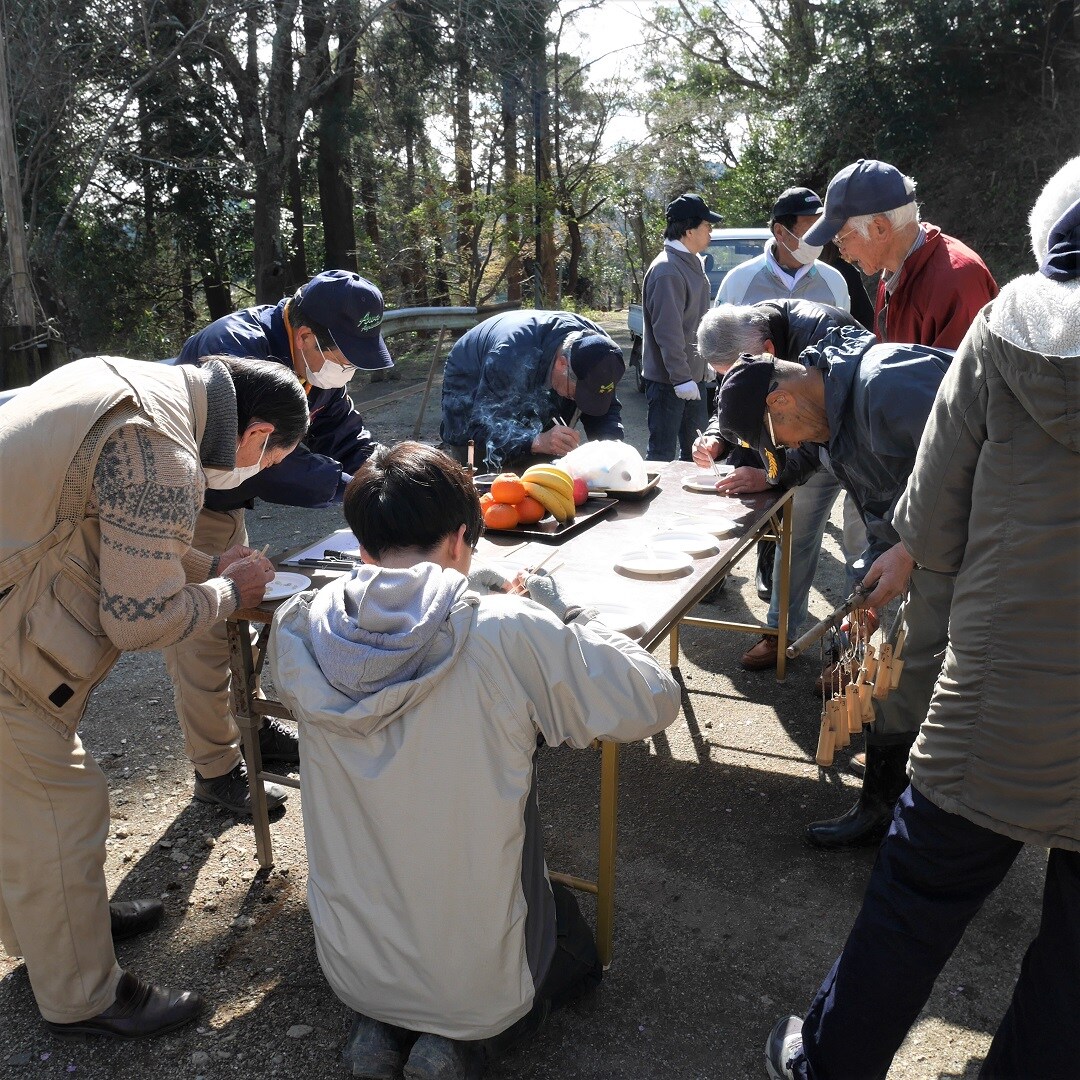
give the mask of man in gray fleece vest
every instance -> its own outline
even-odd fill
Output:
[[[721,222],[721,216],[711,211],[697,194],[683,194],[667,205],[664,248],[653,261],[645,276],[642,293],[644,326],[643,343],[643,374],[648,411],[649,440],[646,457],[650,460],[692,460],[692,450],[697,431],[704,427],[709,417],[705,396],[705,363],[696,349],[696,330],[710,303],[710,287],[700,255],[710,243],[712,225]]]

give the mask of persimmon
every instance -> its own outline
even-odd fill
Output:
[[[516,506],[494,501],[483,509],[484,522],[486,527],[497,530],[506,530],[514,528],[519,522]]]
[[[522,501],[515,506],[520,524],[532,524],[540,521],[546,515],[546,510],[540,502],[530,496],[526,496]]]
[[[493,482],[490,490],[495,502],[511,505],[515,505],[519,503],[526,497],[527,493],[519,477],[513,473],[504,473],[497,476]]]

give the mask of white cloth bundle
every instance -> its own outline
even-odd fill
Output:
[[[608,440],[598,440],[584,443],[555,463],[575,477],[583,479],[589,488],[594,490],[633,491],[644,488],[648,481],[645,465],[640,453],[632,446],[622,441]]]

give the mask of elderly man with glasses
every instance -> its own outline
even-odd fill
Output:
[[[978,311],[998,294],[998,286],[982,259],[962,242],[942,232],[938,227],[920,221],[914,181],[886,162],[862,158],[838,172],[828,186],[824,214],[802,237],[807,245],[820,246],[834,239],[844,260],[857,264],[866,275],[880,274],[875,306],[875,328],[879,341],[920,344],[956,350]]]
[[[947,639],[947,616],[953,578],[914,566],[892,523],[893,512],[910,476],[926,421],[952,353],[916,346],[878,344],[868,331],[842,326],[806,350],[795,364],[768,354],[742,359],[730,369],[720,389],[716,424],[725,439],[758,448],[764,457],[780,458],[789,450],[785,481],[798,482],[797,469],[827,468],[854,500],[867,530],[867,548],[855,568],[869,592],[865,604],[875,610],[904,594],[905,666],[899,688],[883,701],[874,701],[876,720],[868,734],[864,786],[857,804],[839,818],[809,825],[806,838],[818,847],[841,848],[876,843],[885,835],[895,802],[907,785],[906,767],[909,751],[926,712]]]

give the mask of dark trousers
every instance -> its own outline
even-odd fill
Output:
[[[880,848],[861,909],[843,951],[816,995],[802,1026],[804,1051],[794,1066],[800,1080],[884,1080],[893,1057],[929,997],[934,983],[972,918],[1007,873],[1023,844],[941,810],[909,785],[898,802],[891,828]],[[1040,929],[1025,955],[1011,1003],[995,1036],[979,1076],[990,1080],[1072,1080],[1080,1074],[1073,1026],[1080,1015],[1080,853],[1051,848],[1045,881]]]
[[[513,1046],[536,1033],[542,1026],[550,1012],[561,1008],[600,984],[603,974],[592,931],[581,912],[573,891],[561,884],[552,881],[551,886],[555,903],[557,940],[556,948],[548,971],[537,990],[534,1005],[530,1012],[498,1035],[480,1042],[484,1056],[490,1060],[500,1056]]]
[[[698,387],[702,395],[701,400],[687,401],[679,398],[672,385],[645,379],[645,392],[648,408],[647,420],[649,435],[646,459],[655,461],[692,460],[692,448],[698,430],[703,430],[708,423],[708,413],[705,398],[706,384],[699,382]]]

